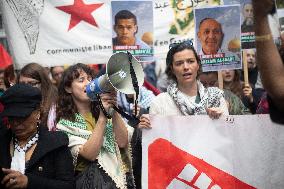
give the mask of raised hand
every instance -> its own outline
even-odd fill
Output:
[[[249,84],[245,84],[243,88],[243,95],[247,98],[248,98],[250,103],[252,103],[254,99],[253,100],[252,90],[251,86]]]

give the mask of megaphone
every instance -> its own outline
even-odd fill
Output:
[[[86,92],[89,98],[93,100],[96,99],[97,94],[110,92],[116,90],[125,94],[135,94],[135,91],[132,82],[130,71],[130,59],[132,64],[137,80],[139,87],[143,85],[144,79],[144,74],[142,66],[135,57],[133,57],[130,53],[118,52],[120,53],[113,54],[110,58],[106,66],[106,74],[94,79],[88,84],[86,88]]]

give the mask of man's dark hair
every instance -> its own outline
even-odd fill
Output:
[[[137,19],[135,15],[131,12],[127,10],[122,10],[118,12],[115,16],[115,25],[117,24],[119,19],[133,19],[136,26],[137,24]]]
[[[188,41],[184,41],[184,42],[178,44],[174,46],[168,51],[166,59],[166,71],[165,71],[169,79],[176,81],[177,81],[176,77],[173,72],[173,56],[178,52],[182,51],[186,49],[192,50],[199,66],[198,74],[197,74],[198,76],[202,69],[200,57],[197,54],[197,53],[194,48]]]

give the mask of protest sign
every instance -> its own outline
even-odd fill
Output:
[[[202,189],[213,188],[231,189],[238,188],[246,189],[261,188],[284,188],[283,172],[284,166],[284,127],[271,122],[269,115],[254,115],[222,117],[217,120],[213,120],[205,115],[203,116],[151,116],[152,129],[148,130],[143,130],[142,153],[143,158],[142,163],[142,183],[143,188],[156,189],[173,188],[198,188]]]

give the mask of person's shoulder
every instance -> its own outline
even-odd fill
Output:
[[[170,93],[164,92],[159,94],[153,99],[154,104],[156,102],[166,102],[172,99],[170,95],[168,94]]]
[[[160,94],[154,98],[150,106],[150,110],[149,113],[152,114],[157,114],[166,116],[171,115],[181,115],[181,113],[172,97],[171,97],[169,93],[165,92]]]
[[[42,131],[41,134],[42,134],[42,138],[47,142],[54,145],[59,147],[60,146],[65,146],[69,144],[69,140],[68,135],[61,131],[49,131],[45,130],[47,131]]]
[[[169,97],[170,99],[170,96],[168,92],[162,92],[164,93],[160,93],[158,96],[157,94],[157,98],[164,98]]]
[[[230,98],[237,98],[235,97],[240,98],[238,96],[231,91],[227,89],[223,89],[224,95],[225,97],[229,99]]]

